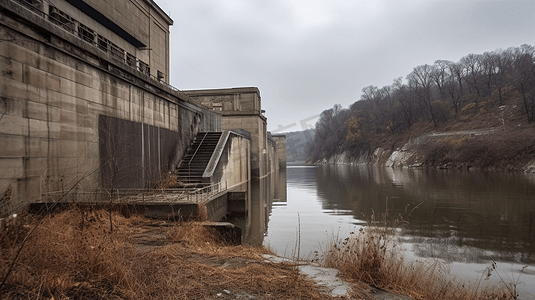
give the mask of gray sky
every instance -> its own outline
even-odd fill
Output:
[[[308,120],[337,103],[347,107],[360,98],[362,88],[369,85],[381,87],[392,83],[395,78],[409,74],[414,67],[442,59],[456,61],[466,55],[526,44],[535,45],[535,1],[431,0],[154,0],[175,21],[171,29],[171,84],[180,89],[196,89],[256,86],[261,90],[262,105],[268,119],[268,130],[275,131],[295,131],[314,124],[315,120]]]

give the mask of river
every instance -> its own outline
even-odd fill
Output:
[[[535,299],[535,175],[520,173],[496,173],[409,169],[378,168],[366,166],[323,165],[319,166],[289,166],[283,175],[253,185],[252,191],[268,196],[259,202],[254,200],[248,222],[257,228],[247,235],[249,240],[255,240],[254,244],[263,243],[279,255],[304,259],[312,259],[327,248],[334,236],[344,237],[368,223],[375,216],[388,212],[389,220],[404,219],[398,230],[407,258],[421,260],[441,260],[457,278],[475,281],[485,277],[483,272],[495,260],[497,268],[487,280],[496,284],[515,283],[520,293],[520,299]]]

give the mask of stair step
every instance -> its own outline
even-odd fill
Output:
[[[207,133],[203,132],[197,134],[192,143],[183,156],[180,167],[174,173],[179,177],[178,182],[189,185],[185,188],[189,188],[191,183],[195,186],[206,186],[206,184],[202,183],[202,176],[214,152],[221,137],[222,133],[214,132]],[[178,184],[176,185],[180,187],[185,187],[185,186]]]

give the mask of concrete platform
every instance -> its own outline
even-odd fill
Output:
[[[39,203],[34,203],[30,205],[30,212],[37,213],[51,209],[58,210],[66,209],[74,206],[87,207],[91,207],[97,209],[112,209],[120,212],[126,215],[137,213],[149,218],[168,220],[190,220],[213,221],[219,221],[228,213],[236,209],[240,212],[246,211],[246,192],[234,192],[225,191],[209,195],[193,195],[182,192],[172,192],[132,195],[120,197],[111,201],[78,201],[71,199],[55,203],[55,202],[49,199]],[[229,194],[234,199],[242,199],[241,203],[234,201],[229,211]]]

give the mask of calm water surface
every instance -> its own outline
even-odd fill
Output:
[[[486,282],[510,281],[517,283],[522,299],[535,299],[535,175],[519,173],[496,173],[380,168],[364,166],[291,166],[286,170],[287,188],[282,196],[274,195],[274,203],[263,202],[257,210],[271,214],[262,220],[264,231],[264,244],[280,255],[312,259],[316,251],[320,252],[328,246],[333,236],[347,236],[351,232],[365,225],[373,213],[379,214],[386,211],[392,216],[402,216],[408,223],[399,231],[408,257],[412,259],[440,260],[446,263],[454,273],[466,280],[479,280],[492,261],[497,261],[498,268]],[[264,184],[266,189],[275,186],[281,193],[282,177]]]

